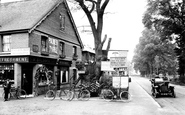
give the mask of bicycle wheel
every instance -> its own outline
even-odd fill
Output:
[[[131,96],[128,91],[122,91],[120,94],[120,99],[124,101],[125,100],[126,101],[130,101],[131,97]]]
[[[75,94],[71,91],[67,90],[62,90],[60,93],[59,97],[61,97],[59,98],[63,100],[67,100],[71,101],[73,99],[74,95]]]
[[[53,90],[49,90],[48,92],[47,90],[46,96],[45,94],[46,99],[50,100],[54,100],[55,98],[55,92]]]
[[[79,99],[86,101],[89,100],[90,96],[90,92],[87,90],[82,90],[79,95]]]
[[[111,90],[107,89],[109,90],[105,90],[103,93],[103,96],[104,100],[109,101],[113,100],[114,94]]]
[[[20,89],[17,93],[17,98],[20,99],[25,99],[26,97],[26,91],[22,89]]]

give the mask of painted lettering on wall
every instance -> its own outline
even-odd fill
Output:
[[[10,62],[14,63],[12,62],[28,62],[29,61],[28,57],[0,57],[0,63],[5,63]]]

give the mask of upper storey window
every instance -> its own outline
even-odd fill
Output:
[[[76,46],[73,46],[73,55],[76,56],[77,54],[77,50]]]
[[[11,50],[11,35],[3,35],[2,38],[2,52],[10,52]]]
[[[49,52],[52,53],[57,54],[58,52],[58,40],[51,38],[49,38]]]
[[[41,54],[45,55],[49,55],[48,41],[48,37],[44,36],[41,36]]]

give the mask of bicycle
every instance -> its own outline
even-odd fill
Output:
[[[51,101],[55,99],[58,94],[58,97],[62,100],[69,100],[71,98],[72,92],[70,91],[65,88],[61,88],[59,93],[57,90],[57,86],[52,84],[50,85],[48,85],[49,90],[47,91],[45,95],[46,99],[51,100]]]
[[[74,99],[75,97],[79,100],[85,101],[89,100],[90,96],[90,94],[89,90],[85,89],[88,88],[86,86],[82,84],[83,85],[81,85],[77,87],[74,85],[70,88],[70,90],[72,93],[71,94],[73,95],[69,96],[72,98],[69,99],[70,101]]]
[[[12,98],[19,99],[25,99],[27,94],[25,90],[21,89],[19,86],[16,88],[14,87],[10,89],[10,93],[9,94],[8,99]],[[3,91],[2,97],[4,97],[5,93]]]
[[[111,101],[115,99],[123,101],[127,102],[125,101],[130,101],[131,100],[131,96],[128,91],[121,91],[117,96],[114,92],[116,91],[113,92],[112,90],[114,89],[101,89],[103,90],[102,95],[103,99],[107,101]]]

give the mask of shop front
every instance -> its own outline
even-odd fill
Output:
[[[2,85],[6,79],[10,79],[11,83],[12,83],[12,87],[16,87],[19,86],[27,92],[27,94],[32,94],[33,92],[34,85],[36,73],[40,67],[41,65],[47,68],[48,71],[51,71],[51,73],[54,73],[54,68],[56,65],[56,59],[43,58],[39,57],[29,56],[7,56],[5,57],[0,57],[0,83],[1,87]],[[46,76],[47,75],[45,75],[41,73],[39,78],[38,81],[40,92],[42,92],[42,89],[47,89],[44,87],[47,87],[46,84],[48,80]],[[51,74],[52,78],[53,78],[54,74]]]
[[[64,86],[65,87],[66,86],[67,88],[70,84],[69,85],[70,82],[70,77],[71,79],[70,75],[71,77],[70,72],[71,63],[73,62],[69,61],[58,60],[57,67],[57,72],[55,73],[57,77],[57,89],[59,89]]]
[[[10,81],[12,84],[12,86],[21,86],[20,79],[21,81],[21,64],[24,63],[28,63],[29,59],[28,61],[28,57],[0,57],[0,84],[2,87],[2,83],[3,84],[5,80],[10,79]]]
[[[71,69],[72,61],[60,60],[48,58],[39,57],[31,56],[7,56],[5,57],[0,57],[0,85],[2,85],[6,79],[10,79],[12,83],[12,86],[16,87],[19,86],[27,92],[27,94],[32,94],[37,91],[37,94],[44,94],[48,89],[48,82],[52,82],[57,85],[58,90],[59,89],[63,86],[65,85],[69,86],[72,79],[73,80],[78,78],[76,76],[77,72],[71,72]]]
[[[4,64],[0,64],[0,86],[2,86],[2,85],[6,79],[9,79],[12,84],[14,84],[14,64],[2,63]]]

